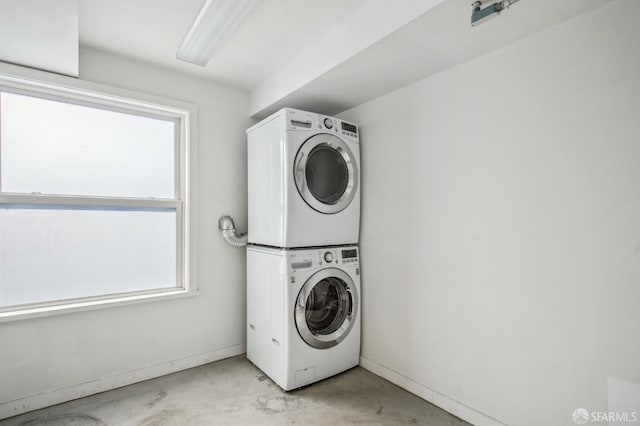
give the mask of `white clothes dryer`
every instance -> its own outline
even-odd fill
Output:
[[[360,272],[357,246],[329,247],[317,249],[281,249],[253,246],[247,246],[247,357],[284,390],[295,389],[337,374],[358,365],[360,354]]]
[[[248,242],[255,244],[288,248],[321,246],[358,243],[360,215],[360,159],[358,126],[336,118],[293,109],[285,108],[248,129]]]

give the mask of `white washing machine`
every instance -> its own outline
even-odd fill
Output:
[[[248,243],[287,248],[321,246],[359,243],[360,194],[360,160],[358,126],[336,118],[288,108],[285,108],[248,129]]]
[[[328,247],[317,249],[281,249],[253,246],[247,246],[247,357],[284,390],[292,390],[337,374],[358,365],[360,353],[360,276],[358,250],[357,246]]]

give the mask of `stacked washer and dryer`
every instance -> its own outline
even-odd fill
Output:
[[[358,241],[360,211],[359,136],[357,126],[337,118],[286,108],[248,129],[248,225],[249,229],[247,253],[247,357],[284,390],[295,389],[337,374],[359,364],[360,346],[360,278]]]

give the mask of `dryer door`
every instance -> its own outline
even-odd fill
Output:
[[[305,141],[298,151],[294,164],[294,179],[299,193],[308,205],[320,213],[331,214],[339,212],[348,206],[355,196],[358,183],[358,171],[355,157],[345,142],[336,136],[329,134],[317,134]]]
[[[312,347],[320,349],[330,348],[337,345],[348,335],[354,324],[357,315],[358,297],[355,285],[350,276],[341,269],[333,268],[326,268],[317,272],[309,278],[302,288],[296,301],[295,310],[295,319],[297,330],[304,341]]]

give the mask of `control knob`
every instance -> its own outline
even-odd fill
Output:
[[[325,262],[330,263],[332,263],[334,259],[334,256],[332,252],[325,252],[324,254],[324,258]]]
[[[332,129],[333,127],[333,121],[329,118],[325,118],[324,121],[324,126],[328,129]]]

